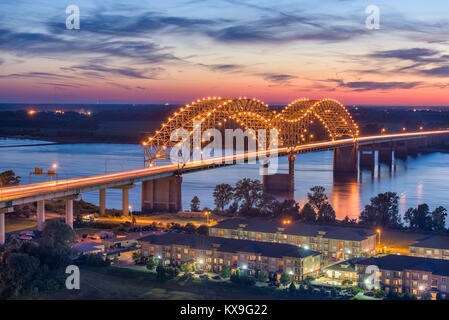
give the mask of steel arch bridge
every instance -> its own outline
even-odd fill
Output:
[[[332,99],[313,100],[305,99],[299,99],[290,103],[279,112],[270,108],[267,104],[257,99],[240,98],[236,99],[227,99],[218,97],[200,99],[182,107],[171,115],[166,122],[162,123],[161,128],[155,131],[154,135],[149,137],[142,143],[145,150],[145,166],[151,166],[155,160],[169,158],[170,148],[179,143],[170,139],[172,132],[177,129],[185,129],[190,135],[194,134],[194,121],[201,123],[201,137],[207,129],[216,128],[220,130],[231,127],[232,128],[251,129],[256,133],[260,129],[265,129],[268,136],[270,129],[278,129],[278,134],[279,147],[294,147],[316,139],[314,131],[316,127],[315,122],[324,128],[330,141],[345,137],[358,137],[359,130],[347,108],[337,101]],[[252,139],[260,139],[255,134]],[[270,139],[265,137],[266,141]]]

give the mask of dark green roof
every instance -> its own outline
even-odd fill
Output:
[[[270,233],[274,233],[279,232],[278,228],[284,228],[283,234],[295,235],[313,237],[319,236],[320,232],[323,233],[323,238],[334,239],[338,239],[352,241],[361,241],[367,239],[367,238],[376,234],[374,231],[366,229],[350,227],[323,225],[308,224],[299,222],[293,222],[289,225],[283,225],[280,221],[276,220],[250,219],[242,219],[239,218],[235,219],[227,219],[210,228],[233,229],[238,229],[241,225],[245,225],[242,230],[248,231]]]
[[[435,259],[419,257],[408,256],[398,255],[386,255],[388,256],[379,257],[377,258],[373,257],[362,260],[355,264],[362,265],[376,265],[381,269],[397,271],[409,270],[422,271],[429,272],[435,275],[449,276],[449,260]]]
[[[203,235],[189,234],[181,234],[172,232],[161,235],[152,235],[138,239],[139,242],[147,242],[160,245],[170,245],[172,244],[188,246],[188,247],[203,250],[211,250],[215,249],[222,252],[234,252],[232,253],[243,252],[257,254],[268,257],[282,258],[283,257],[302,258],[310,256],[320,255],[320,253],[312,250],[309,250],[292,245],[286,244],[273,243],[245,240],[232,239],[217,237],[211,237]]]
[[[449,250],[449,236],[445,236],[431,235],[433,236],[428,236],[424,238],[420,239],[414,244],[410,245],[411,247],[430,248],[438,249]]]

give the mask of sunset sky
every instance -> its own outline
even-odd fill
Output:
[[[449,105],[449,5],[446,0],[413,1],[399,0],[366,1],[356,0],[275,0],[217,0],[155,1],[139,0],[101,1],[73,0],[69,1],[1,0],[0,8],[0,102],[52,103],[186,103],[203,96],[242,97],[255,97],[271,104],[282,104],[298,98],[334,98],[348,105]],[[79,30],[67,30],[65,8],[70,5],[78,5],[81,14]],[[372,4],[380,8],[380,30],[366,29],[366,7]]]

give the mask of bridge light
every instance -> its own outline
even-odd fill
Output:
[[[423,126],[421,126],[420,125],[419,130],[423,130]]]
[[[406,127],[404,127],[403,126],[402,131],[406,131]]]

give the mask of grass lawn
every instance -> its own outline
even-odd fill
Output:
[[[136,225],[149,225],[154,222],[159,223],[165,223],[163,224],[174,222],[172,223],[184,224],[191,223],[197,226],[207,223],[206,217],[186,217],[178,214],[172,213],[162,213],[160,214],[156,214],[149,216],[135,216],[136,220]],[[133,218],[129,217],[100,217],[95,220],[101,222],[114,223],[118,223],[131,222]],[[215,219],[211,218],[209,221],[209,225],[213,225],[217,223],[217,219],[219,221],[224,218],[218,217],[220,218],[215,217]]]
[[[100,268],[82,267],[80,271],[81,281],[80,290],[62,290],[54,294],[42,296],[39,299],[146,299],[167,300],[171,299],[186,300],[232,299],[269,300],[276,299],[288,299],[289,297],[281,290],[270,287],[251,287],[239,286],[232,283],[212,280],[190,279],[187,281],[182,281],[178,278],[164,282],[156,281],[154,272],[142,271],[125,268],[110,267],[104,268]]]
[[[37,225],[36,219],[28,218],[17,217],[13,217],[6,215],[5,220],[5,229],[6,233],[21,231],[25,230],[36,229]]]

